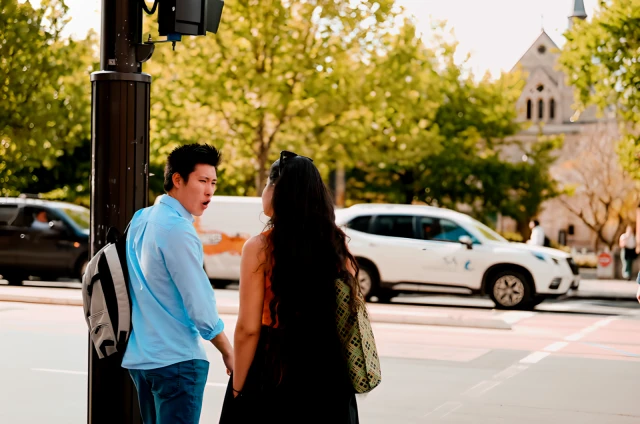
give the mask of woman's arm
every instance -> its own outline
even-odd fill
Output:
[[[262,318],[265,284],[265,266],[266,258],[264,250],[265,244],[264,236],[260,235],[249,239],[244,246],[242,253],[239,291],[240,295],[240,304],[234,339],[234,368],[233,381],[234,397],[243,389],[249,369],[253,360],[260,335],[262,323]]]

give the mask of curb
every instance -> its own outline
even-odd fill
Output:
[[[0,294],[0,301],[11,302],[29,303],[42,304],[59,305],[70,306],[83,306],[82,299],[69,298],[59,297],[52,297],[34,296],[14,294]]]
[[[414,325],[425,325],[469,328],[511,330],[511,325],[502,319],[468,318],[460,316],[440,315],[431,315],[405,312],[399,313],[387,311],[381,312],[368,307],[369,316],[372,322],[379,323]],[[82,298],[41,296],[14,294],[0,293],[0,301],[69,306],[83,306]],[[220,315],[238,315],[238,304],[218,304],[218,311]]]
[[[468,318],[460,316],[454,316],[444,315],[440,316],[418,315],[420,314],[411,315],[395,313],[382,313],[369,310],[369,315],[372,321],[378,323],[404,324],[407,325],[421,325],[442,326],[472,328],[487,329],[508,330],[512,329],[511,325],[505,321],[501,319]]]

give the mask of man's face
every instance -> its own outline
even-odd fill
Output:
[[[532,220],[532,223],[531,221],[529,225],[530,229],[531,229],[535,228],[535,224]]]
[[[208,206],[217,188],[217,173],[215,167],[207,164],[198,164],[188,178],[187,182],[178,174],[173,174],[174,189],[171,191],[171,195],[177,199],[188,212],[195,216],[201,216]]]

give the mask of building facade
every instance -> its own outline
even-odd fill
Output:
[[[540,136],[564,136],[564,146],[558,153],[558,160],[550,171],[561,187],[577,186],[577,196],[565,196],[545,202],[538,218],[548,237],[555,242],[577,248],[593,248],[596,244],[597,234],[569,209],[583,210],[584,196],[580,196],[580,169],[575,169],[575,158],[589,141],[596,137],[608,136],[615,144],[617,128],[614,115],[599,112],[592,106],[580,114],[573,109],[574,99],[574,89],[568,85],[566,76],[558,67],[560,50],[544,29],[538,37],[513,68],[512,72],[519,72],[527,81],[517,104],[518,120],[525,124],[525,129],[514,138],[526,144],[536,142]],[[587,18],[582,0],[575,0],[573,14],[569,17],[570,21]],[[498,228],[504,231],[515,231],[515,224],[508,219],[499,219]],[[518,160],[518,152],[512,152],[514,159]]]

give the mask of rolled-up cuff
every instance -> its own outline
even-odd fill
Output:
[[[221,333],[223,332],[224,328],[224,323],[222,319],[218,319],[218,322],[217,322],[215,327],[210,331],[206,333],[201,332],[201,336],[206,340],[211,340],[213,339]]]

